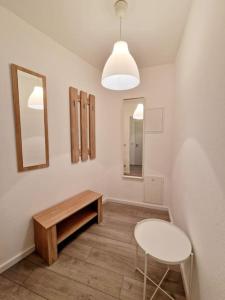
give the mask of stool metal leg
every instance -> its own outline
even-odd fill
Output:
[[[144,268],[144,283],[143,296],[143,300],[147,299],[146,298],[146,293],[147,279],[147,253],[145,253],[145,257],[144,261],[145,259],[144,265],[145,263]]]
[[[171,296],[163,289],[157,284],[147,275],[146,274],[146,278],[151,282],[157,287],[158,287],[158,289],[168,296],[171,300],[176,300]],[[141,270],[138,266],[137,269],[144,277],[145,273],[144,274],[143,270]]]
[[[138,245],[136,242],[136,250],[135,263],[135,269],[137,269],[138,265]]]
[[[190,256],[191,262],[190,270],[189,283],[189,296],[190,300],[191,300],[192,285],[192,281],[193,267],[193,261],[194,255],[195,254],[191,253],[191,258]]]
[[[148,255],[149,254],[145,253],[144,260],[144,271],[138,267],[138,244],[136,244],[136,248],[135,265],[135,269],[141,273],[144,277],[143,297],[143,300],[146,300],[147,281],[148,280],[153,283],[156,287],[156,289],[151,297],[151,299],[149,300],[152,300],[158,290],[162,291],[164,294],[168,296],[171,300],[175,300],[173,297],[168,294],[165,290],[161,288],[161,285],[166,276],[169,271],[169,266],[159,284],[155,283],[148,275],[147,273]]]
[[[169,266],[166,271],[161,280],[157,286],[157,287],[152,295],[150,299],[151,300],[153,299],[157,292],[160,288],[162,283],[167,275],[170,269],[169,270]]]

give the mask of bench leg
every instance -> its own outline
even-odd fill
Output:
[[[39,254],[46,262],[49,265],[53,263],[53,262],[57,260],[57,241],[56,226],[54,226],[48,229],[46,229],[43,227],[38,223],[34,221],[34,230],[35,244],[36,250]]]
[[[98,208],[97,206],[98,212],[98,223],[99,225],[102,221],[103,217],[103,210],[102,201],[102,197],[98,199],[97,201],[98,203],[97,204]]]

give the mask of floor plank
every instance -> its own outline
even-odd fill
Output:
[[[16,300],[14,299],[23,300],[41,300],[46,299],[42,297],[19,285],[7,279],[0,275],[0,299],[5,300]]]
[[[3,273],[2,275],[10,280],[15,282],[21,284],[28,278],[35,268],[35,266],[30,262],[26,260],[23,260],[18,263]]]
[[[61,254],[58,259],[53,265],[48,268],[54,271],[57,273],[65,276],[87,285],[114,297],[118,299],[122,285],[123,276],[116,273],[81,260],[62,254]]]
[[[102,267],[108,270],[110,270],[118,273],[123,275],[128,274],[135,272],[134,267],[134,262],[131,258],[113,253],[108,251],[104,251],[96,248],[93,248],[87,260],[89,262]]]
[[[123,300],[143,300],[143,283],[134,279],[126,277],[125,276],[121,292],[120,299]],[[150,285],[147,285],[147,297],[148,297],[154,292],[154,288]]]
[[[126,277],[125,276],[121,292],[120,299],[123,300],[142,300],[143,298],[143,283],[137,280]],[[183,291],[181,294],[177,293],[176,289],[171,291],[171,289],[166,289],[167,292],[176,300],[185,300],[185,298],[183,294]],[[148,300],[154,292],[155,290],[155,286],[151,284],[147,283],[147,290],[146,295]],[[167,300],[169,299],[163,292],[159,290],[156,294],[154,298],[154,300]],[[165,289],[166,285],[161,286]]]
[[[96,265],[106,269],[110,271],[117,272],[117,273],[130,278],[143,282],[143,277],[140,273],[135,270],[135,254],[133,257],[98,249],[97,248],[93,248],[87,260],[89,262]],[[166,270],[166,266],[158,263],[154,261],[149,258],[148,261],[148,271],[153,279],[158,283]],[[139,255],[138,263],[139,267],[143,269],[144,265],[144,256]]]
[[[114,272],[107,269],[102,268],[97,265],[86,262],[66,254],[65,255],[63,251],[59,256],[58,260],[54,264],[50,266],[46,266],[43,260],[36,254],[31,254],[27,259],[37,265],[46,269],[54,271],[54,272],[79,282],[87,285],[96,289],[104,292],[109,295],[116,297],[119,297],[120,291],[122,287],[122,283],[123,277],[119,274]]]
[[[83,243],[79,243],[76,238],[76,240],[71,242],[64,247],[63,252],[63,253],[82,260],[86,260],[89,255],[91,250],[93,246]]]
[[[38,293],[44,297],[51,300],[63,300],[61,299],[70,300],[90,299],[97,300],[116,300],[114,298],[87,286],[88,285],[81,284],[75,281],[65,277],[43,268],[36,268],[29,278],[24,282],[24,286]]]
[[[129,230],[127,230],[122,227],[120,229],[111,228],[113,227],[103,224],[93,224],[88,230],[87,228],[87,232],[93,233],[97,235],[103,236],[107,238],[109,238],[120,241],[128,243],[131,243],[133,236],[133,232],[132,232]]]
[[[136,218],[143,218],[141,219],[150,218],[157,218],[169,220],[169,216],[167,211],[153,209],[139,206],[127,205],[111,202],[106,202],[105,206],[107,213],[116,214],[122,216],[122,215],[131,217]]]
[[[119,223],[123,223],[132,224],[134,225],[135,224],[143,219],[142,217],[138,217],[134,215],[132,216],[124,214],[123,213],[121,218],[121,216],[122,215],[117,212],[114,212],[107,209],[107,205],[104,211],[104,219],[110,220],[110,219],[115,221]]]
[[[83,232],[77,239],[70,244],[73,245],[85,245],[90,247],[91,248],[97,248],[102,250],[111,252],[134,258],[136,249],[135,245],[132,245],[129,243],[124,242],[98,235],[88,232]],[[69,253],[73,256],[74,256],[74,252],[72,251]]]

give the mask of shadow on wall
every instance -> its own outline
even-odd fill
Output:
[[[224,166],[221,162],[222,155],[213,154],[213,147],[204,141],[200,144],[195,138],[188,138],[180,146],[177,151],[172,174],[173,186],[173,193],[172,198],[174,203],[173,210],[176,222],[180,226],[187,232],[191,239],[195,256],[195,262],[193,282],[193,299],[202,299],[199,290],[199,278],[204,278],[204,282],[207,286],[214,285],[212,278],[212,274],[223,274],[224,270],[224,266],[220,260],[212,259],[216,257],[220,258],[224,257],[225,241],[220,237],[225,236],[225,186],[224,181],[225,177],[221,172],[221,166]],[[223,288],[224,283],[222,276],[217,281],[216,287]],[[189,267],[187,263],[185,266],[185,274],[189,273]],[[201,290],[205,288],[201,286]]]

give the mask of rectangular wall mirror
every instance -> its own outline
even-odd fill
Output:
[[[17,158],[18,171],[23,171],[47,167],[49,166],[48,134],[47,115],[46,77],[39,74],[19,66],[11,64],[12,83],[14,107],[15,125],[16,136]]]
[[[144,98],[136,98],[134,99],[127,99],[123,100],[123,175],[130,177],[136,177],[143,178],[143,137],[144,137],[143,133],[144,111]]]

